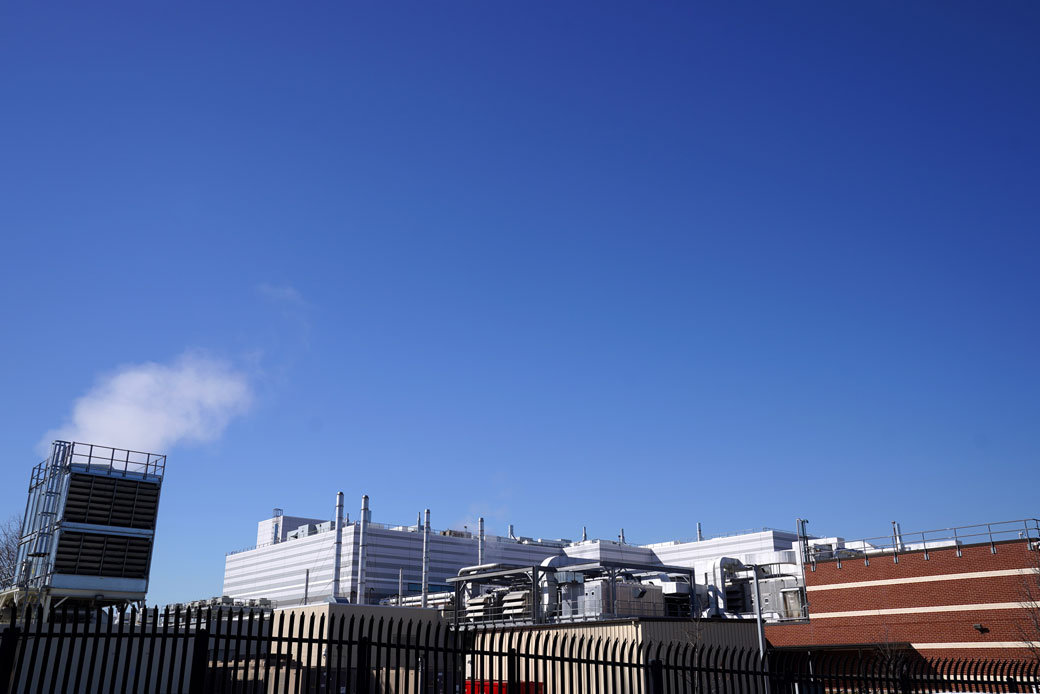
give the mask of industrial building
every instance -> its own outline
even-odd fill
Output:
[[[622,616],[726,616],[754,614],[756,582],[760,593],[763,617],[771,619],[802,618],[803,610],[797,532],[765,529],[724,536],[636,545],[626,542],[623,529],[616,540],[589,539],[584,532],[581,540],[534,538],[517,535],[511,525],[505,537],[485,533],[482,518],[476,532],[431,529],[428,510],[409,526],[372,522],[366,496],[356,520],[350,523],[339,498],[333,520],[285,516],[280,509],[258,524],[257,547],[226,555],[223,594],[235,600],[268,599],[281,608],[331,600],[371,605],[383,601],[414,606],[454,606],[456,586],[462,569],[519,570],[549,562],[564,570],[566,563],[580,567],[581,585],[558,590],[581,592],[580,604],[591,607],[597,584],[601,597],[609,591],[610,603],[600,603],[594,614],[583,606],[584,618],[604,618]],[[545,597],[531,598],[522,609],[527,623],[542,623],[546,615],[574,618],[575,614],[558,614],[566,603]],[[624,610],[626,587],[617,584],[639,583],[645,596],[638,611]],[[556,611],[538,611],[536,603],[544,603]],[[610,583],[595,583],[613,575]]]
[[[811,537],[800,519],[794,531],[764,529],[711,538],[698,537],[641,545],[626,542],[623,529],[617,539],[549,539],[518,536],[511,525],[506,537],[485,534],[482,520],[476,532],[430,529],[428,512],[411,526],[372,523],[365,496],[360,516],[354,522],[287,517],[279,513],[258,523],[258,546],[226,557],[224,593],[236,600],[268,598],[281,608],[331,600],[435,608],[454,625],[483,628],[557,625],[634,618],[759,618],[773,646],[835,648],[872,644],[919,651],[925,656],[1019,658],[1040,648],[1040,633],[1029,634],[1032,614],[1040,614],[1040,524],[1034,519],[905,534],[894,522],[891,536],[850,542],[840,537]],[[1035,597],[1026,601],[1029,584]]]
[[[904,533],[894,522],[892,535],[849,542],[840,537],[810,540],[803,582],[810,602],[806,621],[766,626],[769,643],[781,647],[813,647],[834,650],[851,645],[874,644],[889,650],[913,650],[928,658],[1031,659],[1040,650],[1040,525],[1036,518],[911,533]]]

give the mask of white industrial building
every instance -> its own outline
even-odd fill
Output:
[[[698,609],[704,615],[746,614],[753,611],[753,579],[758,575],[764,616],[775,619],[801,617],[801,575],[797,533],[768,528],[720,537],[635,545],[625,542],[623,530],[618,540],[583,539],[579,541],[517,537],[511,526],[507,537],[484,534],[482,518],[477,532],[428,529],[429,510],[412,525],[389,525],[370,521],[367,497],[363,497],[361,514],[352,523],[343,512],[340,500],[336,515],[342,519],[338,533],[336,520],[284,516],[278,508],[271,518],[258,522],[257,547],[226,555],[223,594],[235,600],[270,599],[280,608],[335,599],[371,605],[385,599],[451,592],[449,582],[465,567],[523,567],[539,565],[552,556],[590,563],[683,567],[693,576],[682,576],[683,581],[694,580]]]

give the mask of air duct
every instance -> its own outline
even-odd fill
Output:
[[[719,616],[727,610],[726,595],[726,583],[727,575],[744,568],[743,564],[740,560],[730,557],[720,557],[713,562],[712,569],[712,585],[707,587],[710,600],[709,616]]]

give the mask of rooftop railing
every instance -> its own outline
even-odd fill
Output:
[[[888,535],[845,541],[843,548],[832,548],[832,552],[840,551],[845,555],[834,558],[853,558],[857,556],[893,555],[916,551],[923,551],[926,559],[930,550],[953,547],[959,557],[962,553],[961,548],[968,545],[989,545],[992,553],[996,553],[997,543],[1012,541],[1040,542],[1040,520],[1033,518],[1024,519],[994,522],[921,531],[903,532],[894,522],[892,533]],[[810,546],[810,558],[814,558],[813,546]]]

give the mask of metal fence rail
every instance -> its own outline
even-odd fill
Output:
[[[1031,692],[1040,687],[1040,661],[928,660],[913,652],[824,653],[776,651],[761,659],[756,650],[702,646],[691,642],[651,643],[568,634],[546,629],[453,630],[444,623],[392,617],[365,618],[357,615],[315,615],[315,611],[207,610],[58,611],[47,620],[38,612],[25,620],[8,619],[0,636],[0,694],[155,692],[161,694],[215,692],[281,694],[324,693],[521,694],[723,694],[736,693],[789,694],[949,692]]]

